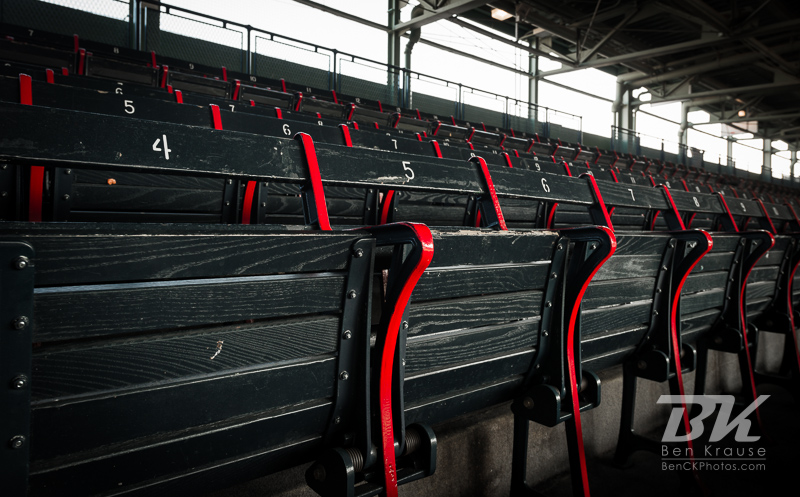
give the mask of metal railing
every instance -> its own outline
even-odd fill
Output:
[[[87,38],[119,46],[127,46],[208,66],[224,66],[229,70],[262,77],[282,78],[294,83],[381,102],[392,107],[421,110],[431,114],[454,118],[475,124],[484,123],[487,127],[512,128],[517,131],[578,142],[582,141],[582,117],[517,99],[354,55],[246,25],[157,1],[125,0],[0,0],[0,21],[70,34],[78,27],[94,26]],[[72,15],[53,14],[53,8],[70,11]]]
[[[611,125],[611,146],[614,151],[646,156],[664,161],[703,167],[704,161],[704,151],[700,149],[633,130]]]

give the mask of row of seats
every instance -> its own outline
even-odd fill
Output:
[[[636,380],[668,382],[673,393],[684,394],[682,374],[697,371],[695,393],[703,393],[710,349],[739,354],[745,393],[753,399],[757,381],[779,382],[797,393],[800,368],[793,318],[800,301],[800,286],[794,285],[800,253],[796,195],[755,184],[746,194],[722,176],[697,170],[484,128],[419,113],[414,116],[311,90],[252,86],[261,82],[189,63],[16,28],[5,28],[0,104],[6,126],[0,139],[0,250],[5,258],[0,286],[12,332],[0,335],[0,369],[13,387],[3,394],[3,434],[10,442],[3,459],[11,495],[130,493],[149,494],[204,491],[311,461],[306,482],[321,495],[397,495],[399,485],[432,475],[436,467],[436,423],[507,401],[515,414],[512,494],[526,493],[528,422],[566,426],[575,495],[590,494],[580,413],[600,405],[599,371],[621,365],[625,376],[617,461],[657,444],[634,433]],[[760,333],[785,333],[784,375],[768,375],[753,368]]]

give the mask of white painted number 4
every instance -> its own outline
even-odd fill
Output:
[[[162,135],[162,139],[156,139],[152,147],[153,151],[161,152],[162,148],[158,148],[163,139],[163,149],[164,155],[166,160],[169,160],[169,154],[172,150],[168,148],[166,135]]]

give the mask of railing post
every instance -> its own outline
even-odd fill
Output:
[[[248,75],[253,75],[252,60],[252,52],[251,41],[252,37],[251,26],[247,25],[247,46],[245,66],[245,70]]]
[[[337,81],[337,58],[338,52],[334,47],[333,52],[333,72],[329,80],[330,89],[336,91],[337,89],[336,85]]]
[[[139,45],[140,38],[138,33],[139,23],[139,0],[130,0],[129,7],[129,47],[135,50],[139,50],[141,49]]]

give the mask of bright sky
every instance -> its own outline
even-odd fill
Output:
[[[300,40],[312,44],[384,63],[387,59],[387,36],[385,32],[288,0],[164,0],[169,4]],[[412,69],[420,73],[522,101],[527,101],[529,79],[513,70],[528,71],[529,53],[444,20],[422,27],[423,38],[496,62],[511,69],[507,70],[419,43],[413,48]],[[593,68],[549,77],[539,83],[539,105],[560,111],[550,113],[552,122],[601,136],[610,136],[613,119],[610,102],[615,96],[615,77]],[[666,151],[677,152],[681,103],[656,105],[643,104],[635,120],[643,146],[660,149],[662,140]],[[201,25],[197,22],[161,17],[161,29],[202,38],[241,48],[243,36],[218,26]],[[689,130],[688,141],[690,146],[705,150],[705,161],[726,163],[727,146],[719,125],[700,124]],[[291,42],[275,43],[262,38],[254,43],[258,51],[324,69],[330,66],[330,58],[323,49],[323,55],[311,53],[308,46],[292,47]],[[386,24],[388,17],[386,0],[316,0],[317,2],[380,24]],[[127,3],[116,0],[44,0],[57,4],[79,8],[124,20],[127,15]],[[763,161],[763,140],[741,140],[732,147],[736,167],[758,172]],[[455,98],[456,91],[433,79],[412,81],[412,91],[447,98]],[[505,99],[477,92],[464,96],[466,104],[505,112]],[[789,175],[789,152],[781,152],[772,158],[773,175]],[[358,66],[360,77],[378,82],[383,79],[379,67],[370,70]],[[540,57],[540,69],[544,71],[560,68],[562,64]],[[708,123],[708,113],[694,111],[690,116],[690,123]],[[408,20],[416,0],[412,0],[401,12],[401,21]],[[547,80],[603,98],[595,98],[552,84]],[[401,55],[407,42],[404,37],[401,48]],[[785,150],[778,142],[773,148]]]

